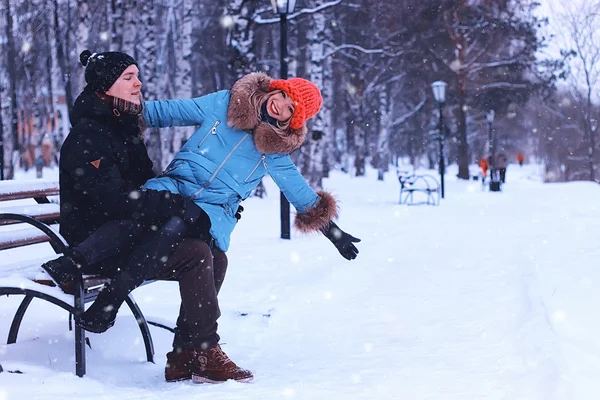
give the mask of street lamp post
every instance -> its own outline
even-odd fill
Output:
[[[287,50],[287,15],[294,11],[296,0],[271,0],[274,12],[280,15],[280,33],[281,37],[280,44],[280,57],[281,79],[288,79]],[[281,230],[281,239],[291,239],[290,228],[290,204],[283,192],[280,191],[280,208]]]
[[[0,131],[0,180],[4,180],[4,144],[2,136],[2,134]]]
[[[439,167],[441,190],[441,198],[445,198],[445,188],[444,181],[445,169],[444,146],[444,138],[445,134],[443,118],[443,108],[446,98],[446,88],[447,84],[442,81],[437,81],[432,83],[432,89],[434,97],[438,104],[439,108],[439,133],[438,138],[440,155]]]
[[[493,133],[493,127],[492,127],[495,116],[495,110],[490,110],[486,113],[486,117],[488,124],[488,147],[490,171],[490,179],[489,190],[495,192],[500,190],[500,182],[496,176],[495,163],[495,147]]]
[[[4,144],[2,136],[2,134],[0,131],[0,180],[4,180]]]

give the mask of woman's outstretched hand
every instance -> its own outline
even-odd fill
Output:
[[[328,225],[321,230],[321,231],[334,245],[338,250],[342,256],[348,260],[352,260],[356,258],[359,252],[355,245],[352,243],[357,243],[361,241],[360,239],[353,236],[343,231],[331,220]]]

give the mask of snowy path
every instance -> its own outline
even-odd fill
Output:
[[[600,386],[595,378],[600,371],[600,324],[594,319],[600,296],[593,290],[600,277],[595,261],[600,253],[596,243],[600,229],[600,189],[593,184],[543,185],[525,178],[532,172],[512,167],[503,193],[482,193],[478,184],[448,180],[447,197],[440,207],[409,207],[397,205],[398,185],[391,173],[386,182],[377,182],[372,175],[362,180],[337,174],[325,184],[341,199],[340,227],[361,238],[359,259],[346,263],[325,238],[293,236],[293,241],[282,241],[278,238],[278,193],[269,181],[267,199],[251,199],[233,238],[228,275],[221,294],[220,331],[225,350],[233,360],[255,372],[255,383],[247,385],[230,383],[215,386],[163,383],[162,372],[172,334],[152,327],[157,355],[156,365],[143,362],[143,345],[131,317],[123,311],[115,327],[103,335],[90,335],[93,349],[88,351],[88,375],[81,380],[72,373],[72,337],[66,330],[66,315],[50,306],[38,303],[24,325],[19,344],[0,347],[0,361],[7,370],[21,369],[25,374],[0,374],[0,399],[34,398],[51,399],[77,394],[83,398],[193,399],[540,399],[600,399]],[[136,298],[149,318],[174,324],[179,303],[175,283],[158,283],[136,290]],[[0,301],[0,338],[6,337],[9,321],[5,318],[15,310],[17,299],[3,297]],[[236,310],[254,313],[245,317],[236,316]]]

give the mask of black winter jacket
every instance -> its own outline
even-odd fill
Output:
[[[140,187],[149,179],[155,176],[145,145],[139,136],[138,117],[122,113],[118,117],[111,104],[99,98],[97,94],[86,88],[76,100],[71,115],[72,129],[61,148],[59,174],[61,211],[60,232],[71,245],[79,244],[103,224],[111,220],[135,219],[145,224],[160,223],[170,216],[182,214],[183,209],[183,198],[165,191],[139,191]]]

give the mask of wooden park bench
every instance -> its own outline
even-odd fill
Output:
[[[440,185],[437,179],[431,175],[425,174],[414,174],[413,172],[397,169],[397,175],[400,185],[400,196],[399,203],[407,205],[422,205],[422,204],[435,206],[439,205],[440,199]]]
[[[74,294],[66,294],[56,287],[42,269],[40,264],[65,252],[69,245],[59,233],[58,227],[60,209],[58,204],[49,200],[50,196],[59,196],[59,182],[35,181],[0,181],[0,295],[20,295],[25,296],[16,310],[9,329],[7,344],[11,344],[16,342],[20,326],[28,308],[34,298],[52,303],[69,312],[69,330],[74,330],[75,340],[75,371],[77,376],[83,376],[86,372],[85,343],[85,330],[72,323],[72,317],[84,311],[86,303],[92,302],[109,279],[98,276],[79,275],[74,278]],[[10,257],[1,254],[7,250],[47,242],[56,255],[49,257],[11,263]],[[154,348],[148,323],[134,299],[131,293],[126,302],[137,322],[141,332],[145,346],[147,361],[154,362]]]

